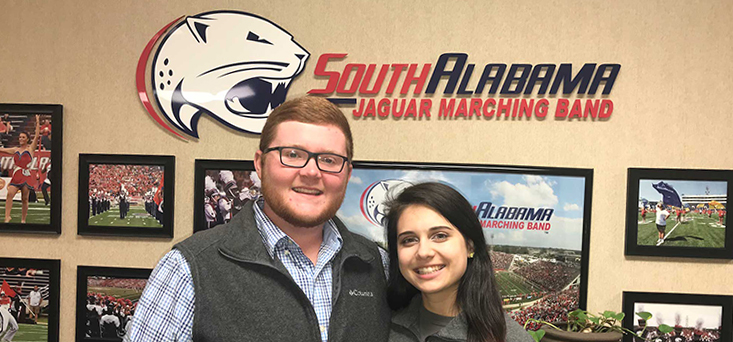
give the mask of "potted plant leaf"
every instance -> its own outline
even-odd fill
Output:
[[[641,326],[645,327],[640,332],[636,333],[621,326],[621,323],[625,315],[623,312],[619,313],[611,311],[605,311],[597,315],[580,309],[569,312],[567,322],[560,324],[553,324],[549,322],[529,318],[525,323],[525,330],[529,322],[536,322],[542,324],[542,328],[536,331],[528,331],[536,342],[584,342],[588,341],[601,342],[619,342],[624,334],[628,334],[637,337],[640,341],[644,341],[643,336],[647,328],[645,324]],[[668,333],[674,330],[669,325],[660,324],[658,330],[662,333]],[[652,314],[648,312],[640,312],[636,314],[645,322],[651,318]]]

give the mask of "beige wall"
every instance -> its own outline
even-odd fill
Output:
[[[74,340],[76,265],[151,267],[174,244],[192,233],[194,159],[251,159],[259,137],[235,132],[206,117],[199,122],[201,141],[185,142],[166,134],[146,113],[137,98],[134,75],[138,57],[151,36],[175,17],[216,9],[237,9],[259,14],[285,27],[312,55],[305,71],[289,90],[292,97],[326,84],[312,76],[317,56],[327,52],[349,52],[349,61],[368,63],[434,63],[443,52],[466,52],[474,63],[619,63],[623,68],[610,96],[616,108],[608,122],[537,120],[352,120],[357,159],[578,167],[595,169],[594,179],[588,301],[590,310],[621,309],[621,291],[661,291],[733,295],[733,265],[730,261],[624,257],[624,219],[627,167],[654,167],[733,169],[733,133],[728,92],[733,88],[733,23],[733,1],[360,1],[338,2],[304,1],[2,1],[0,15],[0,102],[59,103],[64,105],[63,223],[61,236],[1,234],[2,256],[62,259],[60,341]],[[168,240],[80,237],[76,233],[78,153],[116,153],[176,155],[175,239]],[[650,148],[655,145],[677,150],[658,155]]]

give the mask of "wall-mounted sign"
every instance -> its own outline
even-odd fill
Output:
[[[610,94],[621,68],[620,64],[586,63],[579,67],[569,63],[557,64],[514,64],[494,63],[486,64],[482,67],[469,62],[469,56],[465,53],[445,53],[439,56],[435,64],[397,63],[386,64],[364,63],[349,63],[342,67],[333,66],[347,57],[347,53],[325,53],[320,56],[313,74],[326,80],[324,87],[310,90],[310,94],[338,95],[330,99],[333,103],[357,106],[352,113],[355,118],[379,117],[410,118],[429,118],[435,116],[441,119],[452,119],[478,117],[491,118],[534,118],[543,119],[548,115],[563,119],[581,118],[606,119],[613,114],[613,101],[604,96]],[[579,99],[555,98],[556,94],[567,97],[573,94],[582,95]],[[431,98],[437,93],[442,95],[439,99]],[[599,93],[603,98],[594,98]]]
[[[139,96],[149,114],[164,128],[180,137],[179,131],[191,137],[198,138],[197,123],[201,114],[207,114],[229,127],[243,132],[260,133],[270,112],[285,100],[291,81],[302,72],[310,54],[294,40],[292,35],[276,24],[262,17],[240,11],[214,11],[178,18],[161,29],[150,41],[141,55],[137,70],[137,85]]]

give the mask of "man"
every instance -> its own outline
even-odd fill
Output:
[[[38,317],[40,313],[41,309],[42,300],[42,296],[38,286],[35,284],[33,291],[30,292],[27,299],[28,299],[34,322],[34,324],[37,324]]]
[[[114,310],[109,306],[104,312],[100,319],[101,331],[101,337],[107,339],[118,339],[119,335],[118,331],[119,331],[121,324],[119,317],[114,314]]]
[[[660,245],[664,242],[664,237],[666,229],[666,221],[670,214],[665,208],[663,203],[661,202],[657,204],[656,219],[656,224],[658,232],[658,239],[656,243],[656,247]]]
[[[250,202],[228,224],[200,232],[178,244],[161,261],[153,272],[138,305],[130,336],[132,341],[294,341],[323,342],[329,341],[374,342],[385,341],[389,330],[389,311],[385,296],[386,278],[383,252],[371,241],[349,232],[334,216],[342,202],[352,168],[353,144],[347,120],[337,107],[322,98],[304,97],[284,103],[272,112],[264,126],[258,151],[254,155],[255,168],[261,180],[262,201]]]

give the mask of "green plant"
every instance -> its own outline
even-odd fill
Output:
[[[562,329],[549,322],[529,318],[525,323],[525,329],[530,322],[536,322],[558,330],[563,330],[571,332],[594,333],[615,332],[633,335],[643,340],[641,336],[646,329],[646,327],[638,334],[621,326],[621,322],[625,316],[624,312],[619,313],[611,311],[605,311],[596,315],[580,309],[569,312],[566,328]],[[528,331],[535,341],[539,342],[546,333],[542,328],[536,331]],[[652,318],[652,314],[648,312],[639,312],[635,314],[645,321],[647,321]],[[660,332],[665,333],[673,331],[672,327],[661,323],[658,328]]]

